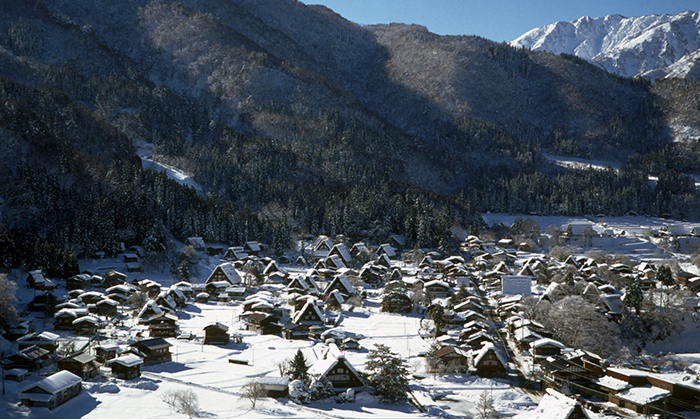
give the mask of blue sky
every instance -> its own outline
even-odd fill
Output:
[[[443,35],[478,35],[497,42],[513,40],[531,29],[559,21],[572,21],[583,16],[598,17],[615,14],[631,17],[655,14],[675,14],[685,11],[698,11],[700,7],[697,0],[551,0],[522,0],[518,1],[490,0],[486,1],[480,0],[302,0],[306,4],[322,4],[330,8],[348,20],[361,24],[390,23],[417,23],[425,26],[432,32]]]

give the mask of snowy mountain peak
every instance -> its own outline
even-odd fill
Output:
[[[628,77],[633,77],[639,75],[653,79],[672,75],[697,79],[697,71],[692,69],[696,60],[690,58],[700,47],[700,13],[688,11],[674,15],[656,15],[628,18],[616,14],[598,18],[585,16],[570,22],[558,22],[532,30],[510,42],[511,46],[528,48],[533,50],[576,55],[598,65],[607,71]]]

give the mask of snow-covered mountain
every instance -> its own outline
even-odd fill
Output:
[[[653,79],[673,77],[700,79],[700,69],[700,13],[690,11],[674,15],[656,15],[628,18],[618,15],[613,15],[597,18],[583,17],[571,22],[558,22],[532,30],[509,43],[513,46],[529,48],[533,50],[576,55],[598,65],[607,71],[628,77],[641,76]]]

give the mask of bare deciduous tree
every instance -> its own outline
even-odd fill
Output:
[[[249,400],[253,409],[255,408],[258,400],[267,396],[267,393],[263,385],[256,381],[251,380],[242,387],[241,397]]]
[[[162,400],[178,413],[186,414],[190,419],[199,412],[198,397],[192,390],[186,389],[187,390],[180,389],[182,390],[171,390],[162,395]]]
[[[476,406],[478,418],[489,419],[496,419],[500,417],[494,406],[494,402],[493,398],[488,390],[484,390],[481,394]]]

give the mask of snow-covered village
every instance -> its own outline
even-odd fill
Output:
[[[196,236],[178,244],[182,270],[173,274],[146,260],[143,248],[125,249],[115,257],[80,260],[80,274],[69,278],[49,278],[40,271],[5,270],[3,285],[6,296],[15,287],[20,320],[5,331],[1,342],[3,375],[2,413],[9,418],[163,418],[167,417],[410,418],[593,418],[700,417],[700,322],[697,317],[700,276],[684,251],[700,241],[691,224],[643,217],[608,218],[518,217],[501,214],[483,214],[490,227],[479,236],[465,236],[458,255],[443,255],[433,249],[405,248],[405,237],[391,234],[383,244],[348,243],[341,237],[303,237],[286,255],[270,258],[265,244],[250,242],[234,247],[208,244]]]
[[[213,418],[423,419],[444,418],[700,418],[700,14],[697,0],[539,2],[269,0],[1,0],[0,13],[0,418],[87,418],[110,419]]]

